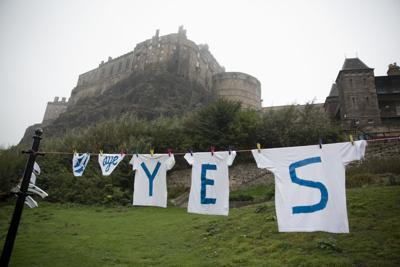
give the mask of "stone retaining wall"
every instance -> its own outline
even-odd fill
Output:
[[[257,168],[256,163],[252,162],[253,163],[239,164],[234,164],[229,169],[230,190],[249,187],[255,185],[269,185],[274,183],[274,178],[272,173],[264,169]],[[380,142],[375,142],[377,143],[370,142],[366,150],[366,159],[379,157],[383,158],[388,157],[400,156],[400,140],[396,141]],[[179,186],[190,187],[191,183],[191,168],[189,167],[186,169],[169,172],[167,181],[169,187]]]

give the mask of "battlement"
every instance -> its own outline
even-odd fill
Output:
[[[47,104],[44,117],[42,123],[43,126],[45,126],[56,119],[63,113],[66,111],[68,104],[66,97],[62,97],[60,101],[58,96],[56,96],[53,102],[49,101]]]
[[[57,104],[61,105],[66,104],[68,103],[66,99],[66,97],[62,97],[60,101],[58,96],[57,96],[55,97],[53,102],[47,102],[53,104]]]

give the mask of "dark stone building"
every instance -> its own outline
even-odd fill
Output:
[[[383,127],[400,126],[400,67],[395,64],[389,64],[388,76],[374,76],[374,69],[369,67],[358,58],[347,58],[338,74],[336,81],[333,85],[324,105],[325,110],[330,118],[341,123],[342,127],[346,130],[351,130],[355,129],[366,130],[376,129]]]

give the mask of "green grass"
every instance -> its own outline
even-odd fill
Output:
[[[230,200],[245,201],[252,201],[256,202],[267,201],[272,200],[274,196],[274,185],[262,186],[263,185],[258,185],[242,189],[240,189],[230,192]]]
[[[25,209],[11,260],[11,266],[286,266],[397,266],[400,261],[400,186],[395,186],[354,188],[347,190],[347,198],[350,228],[350,234],[310,233],[278,233],[273,201],[231,210],[229,217],[188,214],[185,209],[175,208],[125,207],[104,207],[41,203],[38,209]],[[13,206],[4,204],[0,209],[0,241],[2,247]]]

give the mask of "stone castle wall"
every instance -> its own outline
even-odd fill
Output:
[[[237,101],[241,101],[244,108],[253,108],[258,110],[261,109],[261,85],[259,81],[254,77],[244,73],[236,72],[222,72],[224,73],[219,73],[213,76],[213,90],[217,95],[230,100]]]
[[[349,70],[341,71],[338,76],[337,83],[339,94],[339,100],[342,105],[341,112],[342,123],[344,128],[347,129],[355,126],[355,122],[360,127],[373,126],[378,125],[381,123],[376,90],[375,85],[375,80],[373,70],[368,69],[366,70]]]
[[[217,73],[224,72],[224,70],[209,51],[207,45],[197,45],[193,42],[187,39],[185,30],[181,26],[178,33],[171,34],[163,36],[159,36],[159,30],[152,38],[138,44],[133,51],[114,59],[110,57],[107,62],[101,62],[98,68],[92,70],[80,75],[78,81],[77,86],[73,89],[69,103],[73,104],[81,98],[103,93],[108,88],[112,85],[134,73],[157,68],[164,69],[200,83],[207,89],[211,91],[212,85],[212,76]]]
[[[225,69],[217,61],[209,50],[208,45],[204,44],[197,44],[187,38],[185,29],[181,26],[177,32],[159,37],[159,29],[152,38],[137,44],[132,51],[113,59],[110,56],[106,62],[102,61],[97,68],[79,75],[78,81],[76,87],[72,90],[68,105],[75,105],[79,99],[100,95],[117,83],[127,78],[132,75],[150,71],[155,72],[159,70],[164,70],[200,84],[207,90],[215,95],[224,97],[231,100],[241,101],[244,107],[250,107],[256,109],[261,109],[261,89],[260,82],[255,78],[244,73],[236,72],[225,72]],[[49,102],[46,111],[43,122],[48,123],[57,118],[60,114],[66,110],[66,103],[54,102]]]
[[[43,120],[42,125],[46,126],[47,125],[59,117],[61,113],[65,112],[67,108],[68,104],[65,97],[63,97],[59,102],[59,97],[55,97],[54,101],[53,102],[49,102],[48,101]]]

